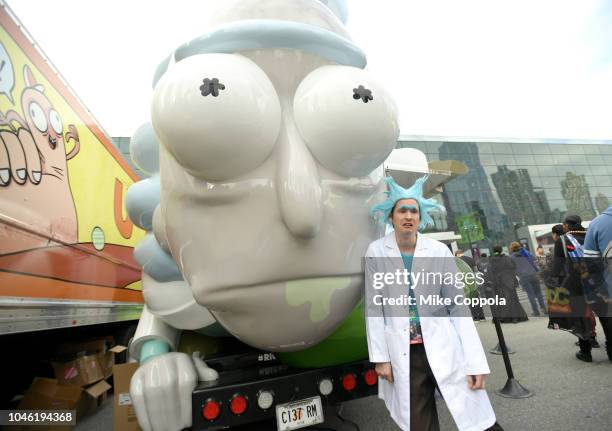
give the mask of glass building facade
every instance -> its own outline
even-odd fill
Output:
[[[583,142],[526,141],[489,139],[460,139],[441,137],[404,137],[399,140],[397,148],[414,148],[424,152],[429,162],[435,161],[456,160],[467,166],[469,173],[454,178],[444,186],[443,192],[433,197],[446,207],[446,213],[433,215],[435,225],[429,232],[453,232],[464,237],[470,237],[471,244],[481,249],[488,249],[497,244],[507,246],[511,241],[520,240],[518,233],[522,227],[563,222],[566,214],[579,214],[584,221],[589,221],[612,204],[612,141],[595,143]],[[142,179],[149,176],[134,165],[129,154],[130,137],[113,137],[113,143]],[[465,248],[467,244],[459,244]]]
[[[435,197],[446,206],[447,212],[445,216],[436,218],[436,226],[431,231],[453,231],[461,235],[463,230],[472,230],[472,242],[480,248],[488,249],[495,244],[507,245],[512,241],[519,240],[517,232],[521,227],[564,222],[565,214],[579,214],[584,221],[589,221],[608,207],[612,199],[612,141],[597,142],[504,140],[495,139],[491,140],[407,137],[399,139],[398,148],[409,147],[419,149],[425,153],[429,162],[440,160],[456,160],[466,165],[470,171],[465,175],[456,177],[444,186],[444,191]]]

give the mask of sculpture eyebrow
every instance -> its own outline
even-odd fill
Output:
[[[199,88],[201,92],[202,96],[207,97],[209,94],[216,98],[219,94],[219,90],[225,90],[225,85],[219,82],[219,78],[208,79],[210,78],[205,78],[202,85]]]
[[[361,99],[364,103],[369,103],[367,102],[373,100],[373,98],[371,90],[367,89],[362,85],[360,85],[356,88],[353,88],[353,99],[357,100]]]

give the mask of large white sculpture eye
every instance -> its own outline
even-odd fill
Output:
[[[152,105],[152,123],[161,144],[165,146],[175,159],[193,175],[206,180],[224,180],[249,171],[260,165],[269,155],[278,136],[280,125],[280,104],[274,87],[263,71],[253,62],[245,57],[229,54],[204,54],[190,57],[175,64],[159,82],[155,90]]]
[[[294,97],[294,113],[297,126],[313,155],[323,166],[344,176],[355,177],[367,175],[384,161],[395,146],[399,133],[397,117],[397,108],[388,93],[366,72],[360,69],[346,66],[324,66],[310,73],[300,84]]]
[[[29,115],[37,129],[41,132],[46,132],[48,128],[48,124],[46,116],[41,106],[36,102],[31,102],[29,105]]]

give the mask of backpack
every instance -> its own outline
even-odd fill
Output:
[[[562,236],[562,241],[567,255],[573,262],[578,263],[580,262],[580,259],[584,257],[584,248],[582,244],[569,232]]]
[[[584,246],[569,232],[561,237],[565,254],[567,259],[566,265],[571,267],[580,275],[580,279],[583,290],[585,301],[590,304],[603,301],[607,302],[611,296],[610,285],[608,281],[610,271],[607,271],[604,265],[606,258],[602,259],[598,258],[584,258]],[[609,252],[612,262],[612,244],[609,244],[604,255],[606,257]]]

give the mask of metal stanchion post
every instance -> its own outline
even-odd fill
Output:
[[[499,342],[495,347],[495,348],[489,351],[492,354],[501,355],[502,353],[502,351]],[[515,352],[510,346],[506,346],[506,348],[508,352],[508,354],[514,354]]]
[[[502,396],[510,398],[527,398],[533,395],[534,393],[525,388],[515,379],[509,357],[507,348],[499,319],[494,317],[494,322],[499,342],[499,346],[501,350],[507,374],[508,379],[504,387],[496,392]]]

